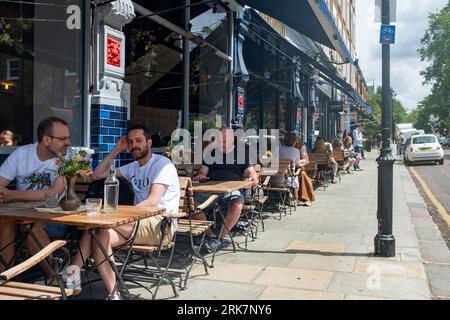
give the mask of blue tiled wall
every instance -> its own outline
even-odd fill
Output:
[[[114,147],[116,143],[121,137],[127,133],[127,109],[124,107],[120,107],[105,105],[91,105],[91,145],[90,147],[96,151],[93,161],[93,168],[95,168],[107,155]],[[120,166],[130,162],[132,159],[130,153],[122,153],[116,157],[116,166]]]

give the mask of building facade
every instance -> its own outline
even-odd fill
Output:
[[[0,104],[2,108],[0,130],[9,129],[21,136],[22,145],[34,141],[37,123],[47,115],[56,115],[68,121],[72,132],[72,144],[96,150],[95,164],[102,160],[126,131],[129,122],[142,122],[152,130],[155,150],[166,145],[173,130],[177,128],[193,129],[194,125],[201,123],[204,130],[226,125],[231,127],[279,129],[298,132],[311,146],[317,134],[332,138],[344,124],[343,114],[363,105],[367,92],[365,82],[357,63],[354,41],[354,1],[301,1],[287,0],[280,6],[274,1],[239,0],[226,3],[195,0],[174,0],[142,1],[120,0],[109,2],[73,0],[60,4],[47,0],[0,4],[3,17],[0,21]],[[0,153],[7,156],[13,149],[0,147]],[[118,164],[129,160],[126,155],[121,155]]]

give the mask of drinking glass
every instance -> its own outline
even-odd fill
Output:
[[[49,191],[45,193],[45,204],[46,208],[54,208],[58,207],[59,203],[59,197],[58,193],[50,191]]]
[[[94,216],[99,214],[102,204],[102,199],[100,198],[87,198],[86,201],[86,215],[89,216]]]

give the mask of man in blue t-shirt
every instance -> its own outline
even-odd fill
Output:
[[[245,154],[241,157],[237,154],[239,150],[234,143],[234,135],[232,129],[224,127],[220,131],[219,139],[216,150],[221,154],[212,154],[212,158],[222,158],[222,163],[213,162],[212,164],[208,164],[204,161],[198,172],[198,175],[193,179],[201,182],[210,180],[213,181],[239,181],[248,178],[252,181],[255,188],[258,184],[258,176],[252,164],[250,163],[248,149],[244,148]],[[205,243],[205,247],[212,252],[228,244],[223,238],[236,224],[240,217],[244,202],[244,197],[242,191],[235,191],[228,194],[219,194],[218,202],[226,213],[225,217],[224,226],[216,238],[209,229]],[[209,194],[204,194],[200,193],[195,195],[196,202],[204,202],[209,196]],[[206,220],[206,216],[202,213],[195,217],[195,219]]]

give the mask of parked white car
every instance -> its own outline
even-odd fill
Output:
[[[427,134],[423,135],[415,135],[411,137],[409,144],[405,146],[404,161],[406,165],[410,165],[417,162],[428,162],[432,161],[434,162],[438,161],[440,165],[444,165],[444,153],[443,149],[435,135]]]

